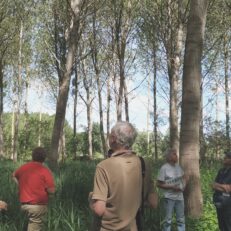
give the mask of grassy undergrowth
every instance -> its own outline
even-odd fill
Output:
[[[47,229],[46,231],[88,231],[90,228],[92,218],[92,214],[88,207],[88,193],[92,190],[93,180],[96,163],[92,161],[81,162],[79,161],[73,161],[64,164],[60,167],[60,171],[55,176],[57,187],[57,191],[55,195],[49,202],[49,209]],[[9,207],[8,211],[0,214],[0,231],[23,231],[23,227],[25,226],[25,217],[20,211],[20,205],[18,201],[17,188],[11,177],[12,172],[21,164],[19,163],[15,164],[11,162],[2,161],[0,164],[0,172],[1,176],[0,181],[1,186],[0,191],[0,199],[4,200],[8,203]],[[212,203],[212,193],[210,185],[214,178],[219,167],[219,164],[215,163],[201,165],[201,181],[204,205],[203,208],[203,216],[197,220],[186,218],[186,231],[218,231],[215,209]],[[145,231],[161,231],[162,217],[161,205],[156,210],[146,209],[145,212]],[[160,163],[156,163],[153,168],[153,177],[155,178],[160,165]],[[173,224],[173,231],[176,230],[175,224]]]

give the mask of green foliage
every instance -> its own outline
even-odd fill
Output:
[[[150,158],[153,156],[154,156],[155,149],[153,139],[154,141],[153,133],[150,133],[149,136],[149,145],[148,142],[148,136],[147,132],[139,132],[134,145],[133,147],[136,152],[140,155],[145,157]],[[159,134],[158,133],[157,140],[157,150],[160,154],[159,156],[167,149],[168,145],[168,136],[163,137]]]
[[[188,227],[194,231],[199,231],[203,230],[208,231],[206,230],[213,231],[218,231],[218,226],[217,222],[216,211],[214,206],[212,202],[212,194],[213,192],[210,185],[214,180],[218,170],[220,167],[220,163],[216,162],[212,162],[212,164],[207,164],[209,163],[203,164],[201,166],[201,183],[203,199],[203,214],[201,218],[197,220],[195,220],[188,218],[188,224],[187,222]]]
[[[142,132],[140,133],[139,133],[136,139],[136,141],[134,145],[134,150],[140,155],[145,156],[149,153],[148,146],[148,141],[147,134],[146,132]]]
[[[40,135],[41,146],[43,146],[49,150],[50,146],[51,138],[53,127],[54,116],[51,116],[47,114],[42,114],[42,118],[40,122],[40,117],[39,113],[32,113],[28,115],[21,114],[19,120],[19,134],[17,150],[18,150],[18,158],[21,160],[29,160],[31,157],[31,151],[34,147],[38,146],[39,137]],[[73,137],[73,130],[65,120],[64,130],[66,143],[66,150],[68,159],[72,159],[75,157],[74,152],[74,144],[77,148],[77,156],[84,156],[88,155],[88,148],[87,129],[83,132],[77,133],[76,137]],[[11,139],[12,113],[4,113],[3,116],[4,125],[3,129],[4,141],[4,149],[6,154],[6,158],[10,158],[11,152]],[[101,141],[99,124],[94,122],[93,127],[93,135],[92,133],[93,141],[93,151],[95,158],[102,157],[102,146]]]
[[[100,133],[100,124],[98,123],[93,123],[93,153],[97,153],[95,152],[101,153],[103,152],[102,147],[102,145]]]
[[[54,116],[50,116],[47,114],[42,114],[42,118],[40,122],[40,117],[39,113],[32,113],[27,116],[27,123],[25,114],[21,114],[19,120],[20,121],[19,126],[19,136],[17,149],[18,151],[18,155],[19,159],[24,160],[31,159],[31,150],[37,146],[38,146],[39,138],[40,137],[41,146],[43,146],[49,150],[50,145],[53,126]],[[3,129],[4,141],[4,147],[7,158],[10,158],[11,152],[11,133],[12,113],[4,113],[3,116],[4,125]],[[67,139],[71,136],[72,130],[66,121],[64,128]]]
[[[70,135],[66,136],[67,148],[69,155],[67,155],[71,158],[74,158],[74,148],[76,144],[77,152],[76,154],[78,158],[80,156],[84,156],[88,155],[88,142],[87,129],[85,126],[84,130],[86,130],[84,132],[80,132],[76,134],[76,137],[73,137],[73,135],[71,131],[65,133]],[[100,132],[100,127],[98,123],[93,123],[92,139],[93,147],[93,154],[95,159],[102,158],[103,154],[102,153],[102,146]]]

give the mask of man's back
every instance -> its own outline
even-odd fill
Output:
[[[121,153],[114,155],[110,158],[105,160],[98,164],[95,177],[95,182],[93,194],[92,199],[106,201],[106,211],[102,218],[102,230],[119,230],[136,231],[135,217],[141,201],[141,188],[142,184],[141,167],[140,161],[138,157],[134,154],[130,152],[127,152],[122,154]]]
[[[29,202],[32,204],[47,204],[48,202],[48,195],[46,189],[50,187],[54,187],[53,177],[48,169],[42,165],[42,163],[32,161],[23,165],[18,169],[15,172],[15,176],[17,179],[19,183],[19,187],[20,201],[22,203]]]

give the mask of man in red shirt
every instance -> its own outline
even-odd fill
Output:
[[[21,203],[21,209],[26,212],[29,220],[28,225],[27,231],[39,231],[43,230],[44,222],[46,219],[48,209],[47,207],[49,194],[53,194],[55,191],[55,185],[53,177],[49,169],[42,165],[46,158],[46,153],[45,149],[41,147],[38,147],[33,150],[32,155],[32,161],[28,162],[17,169],[13,174],[13,178],[18,185],[19,189],[19,199]]]

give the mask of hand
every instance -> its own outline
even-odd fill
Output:
[[[0,201],[0,210],[7,210],[8,206],[6,202],[2,201]]]
[[[231,191],[231,185],[227,184],[223,184],[222,187],[223,187],[225,192],[228,193],[230,193]]]
[[[221,185],[219,183],[213,182],[215,183],[211,184],[212,189],[221,191]]]
[[[183,189],[177,186],[173,186],[172,189],[174,191],[179,192],[183,192]]]

